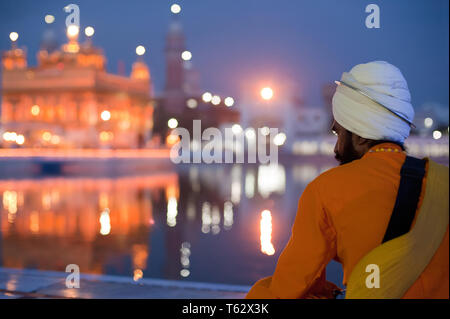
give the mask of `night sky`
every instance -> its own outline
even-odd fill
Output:
[[[219,94],[239,97],[243,85],[256,78],[272,81],[282,80],[298,83],[300,93],[308,104],[318,105],[322,103],[320,90],[323,83],[339,79],[343,71],[347,71],[356,64],[377,60],[385,60],[399,67],[408,81],[415,108],[426,102],[437,102],[448,108],[449,98],[449,0],[389,0],[379,1],[345,0],[191,0],[169,1],[165,0],[125,1],[84,0],[80,1],[15,0],[0,2],[0,51],[10,48],[9,33],[16,30],[19,34],[19,45],[27,46],[30,65],[36,65],[36,55],[45,27],[44,16],[49,13],[56,17],[55,26],[58,30],[61,42],[65,40],[65,13],[62,8],[69,3],[78,3],[81,13],[81,30],[90,25],[95,27],[94,44],[104,49],[108,60],[108,71],[116,73],[119,59],[124,62],[128,73],[135,58],[135,47],[142,43],[147,49],[145,59],[150,66],[156,92],[160,92],[164,85],[164,40],[171,14],[170,5],[175,2],[180,4],[183,10],[180,17],[186,36],[187,49],[193,52],[193,63],[200,72],[202,88]],[[381,12],[381,29],[367,29],[365,25],[365,7],[371,3],[379,4]]]

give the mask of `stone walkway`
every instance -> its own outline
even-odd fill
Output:
[[[131,278],[125,277],[102,275],[94,275],[80,274],[80,288],[66,288],[65,281],[68,273],[62,272],[0,268],[0,299],[17,298],[91,298],[112,299],[116,298],[151,299],[199,299],[203,298],[210,299],[243,299],[250,286],[244,286],[177,281],[153,279],[142,279],[135,283]]]

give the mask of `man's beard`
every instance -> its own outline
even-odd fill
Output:
[[[341,165],[352,162],[353,161],[361,158],[361,157],[357,152],[354,147],[352,143],[351,134],[349,134],[345,140],[344,143],[344,147],[343,154],[336,153],[335,155],[335,159],[340,162],[340,166]]]

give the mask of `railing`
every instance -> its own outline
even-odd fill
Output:
[[[165,148],[157,149],[43,149],[45,148],[37,149],[16,148],[18,149],[0,149],[0,159],[5,158],[31,158],[54,159],[62,160],[83,159],[112,159],[116,158],[139,159],[170,159],[170,150]]]

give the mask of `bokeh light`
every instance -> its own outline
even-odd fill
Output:
[[[145,47],[141,45],[140,45],[136,47],[136,54],[140,56],[144,55],[146,51]]]
[[[17,32],[11,32],[9,36],[10,40],[14,42],[17,41],[17,40],[19,36]]]
[[[33,105],[31,109],[31,113],[34,117],[35,116],[39,115],[40,111],[40,107],[37,105]]]
[[[279,133],[274,137],[273,141],[275,145],[280,146],[284,144],[287,138],[286,134],[284,133]]]
[[[433,119],[429,117],[427,117],[426,119],[425,117],[424,124],[426,128],[430,128],[433,124]]]
[[[75,25],[70,25],[67,29],[67,34],[69,38],[73,38],[78,36],[79,32],[79,27]]]
[[[198,103],[196,99],[192,98],[190,100],[189,98],[186,102],[187,107],[191,109],[193,109],[197,107],[198,105]]]
[[[212,95],[210,92],[205,92],[202,96],[203,101],[207,103],[211,102],[213,96]]]
[[[181,56],[184,61],[190,61],[192,58],[192,53],[189,51],[183,51]]]
[[[53,15],[47,14],[49,15],[46,15],[44,19],[47,24],[50,24],[54,22],[55,21],[55,17]]]
[[[235,134],[239,134],[243,131],[242,127],[238,124],[234,124],[232,127],[232,132]]]
[[[17,135],[16,139],[16,143],[19,145],[23,145],[25,141],[25,137],[21,134],[20,134],[18,135]]]
[[[260,227],[261,252],[267,255],[272,255],[276,252],[272,243],[272,215],[270,211],[269,210],[265,210],[261,212]]]
[[[265,126],[260,129],[260,133],[264,136],[266,136],[270,134],[270,130],[269,127]]]
[[[442,137],[442,133],[440,131],[436,130],[434,131],[433,132],[433,138],[436,139],[436,140],[441,138]]]
[[[171,7],[171,12],[174,14],[179,14],[181,11],[181,6],[178,4],[173,4]]]
[[[111,116],[111,113],[107,110],[103,110],[105,111],[102,111],[101,115],[101,119],[104,121],[106,121],[110,120]]]
[[[264,100],[268,100],[272,99],[274,94],[273,90],[269,87],[264,87],[260,92],[261,96]]]
[[[178,121],[174,118],[172,118],[168,120],[168,127],[172,129],[176,128],[178,125]]]
[[[94,28],[91,26],[89,26],[85,28],[85,35],[89,37],[93,36],[95,32]]]
[[[211,103],[214,105],[219,105],[221,103],[221,99],[220,96],[216,95],[214,95],[213,97],[212,95]]]
[[[234,105],[234,99],[231,97],[227,97],[226,99],[225,97],[224,104],[228,107],[230,107]]]

